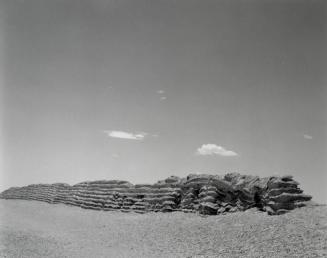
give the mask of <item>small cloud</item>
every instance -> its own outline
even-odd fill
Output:
[[[104,131],[104,133],[106,133],[108,137],[115,138],[125,139],[132,140],[143,140],[147,134],[147,133],[142,132],[138,133],[133,133],[121,131],[111,130],[113,131]]]
[[[304,134],[303,137],[308,140],[309,140],[313,139],[313,136],[306,134]]]
[[[199,149],[198,147],[196,154],[199,155],[219,155],[224,157],[228,157],[237,156],[239,155],[235,152],[231,150],[228,150],[221,146],[219,146],[215,144],[203,144]]]
[[[115,159],[120,157],[120,155],[116,154],[112,154],[111,157]]]
[[[157,93],[160,94],[164,94],[166,92],[163,90],[158,90]]]
[[[159,99],[161,100],[166,100],[167,98],[168,97],[164,96]]]

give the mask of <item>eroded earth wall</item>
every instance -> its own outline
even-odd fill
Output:
[[[109,210],[119,210],[125,212],[131,211],[142,213],[151,211],[158,212],[169,212],[173,211],[194,212],[209,215],[223,214],[230,212],[243,211],[254,207],[271,215],[277,215],[285,213],[303,205],[313,197],[304,194],[299,187],[299,183],[293,180],[292,176],[272,177],[263,178],[235,173],[229,173],[224,176],[201,174],[190,174],[185,179],[173,176],[153,184],[142,184],[134,185],[126,181],[114,180],[105,180],[82,182],[72,186],[67,184],[60,183],[52,184],[35,184],[22,187],[12,187],[0,194],[1,199],[15,199],[34,200],[78,206],[82,208],[108,211]]]

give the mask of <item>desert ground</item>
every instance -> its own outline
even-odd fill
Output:
[[[88,210],[59,204],[51,204],[35,201],[11,200],[0,200],[0,257],[129,257],[305,257],[327,257],[327,206],[320,205],[300,208],[284,215],[272,216],[252,209],[244,212],[215,216],[201,216],[197,214],[187,214],[179,212],[169,213],[149,213],[145,214],[125,213],[118,211],[108,212]]]

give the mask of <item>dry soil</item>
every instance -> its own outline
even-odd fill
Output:
[[[60,204],[50,204],[34,201],[12,200],[0,200],[0,257],[85,257],[89,258],[98,257],[250,257],[327,257],[327,206],[315,206],[301,208],[284,215],[272,216],[253,210],[231,214],[205,217],[195,214],[185,214],[180,212],[168,213],[151,213],[143,214],[115,212],[92,211]]]

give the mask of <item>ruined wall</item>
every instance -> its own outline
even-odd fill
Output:
[[[171,177],[153,184],[144,184],[134,185],[126,181],[114,180],[107,180],[83,182],[72,186],[60,183],[54,184],[35,184],[22,187],[12,187],[0,194],[0,198],[7,199],[17,199],[34,200],[78,206],[82,208],[108,211],[109,210],[119,210],[125,212],[131,211],[142,213],[150,211],[161,212],[179,211],[188,212],[197,212],[210,215],[223,214],[228,212],[243,211],[255,207],[262,211],[266,211],[270,215],[281,214],[298,207],[304,206],[306,201],[310,200],[311,196],[303,194],[296,181],[290,176],[261,178],[254,176],[241,175],[237,173],[231,173],[224,176],[200,174],[191,174],[185,178]]]

